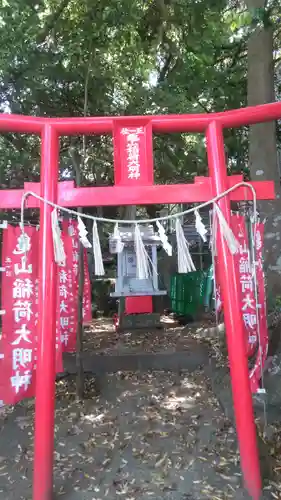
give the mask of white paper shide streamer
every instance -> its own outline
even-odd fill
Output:
[[[178,218],[176,221],[176,232],[177,248],[178,270],[179,273],[186,273],[191,272],[196,270],[189,251],[189,247],[184,235],[184,231]]]
[[[158,233],[161,240],[162,246],[165,251],[168,255],[168,256],[172,256],[172,245],[168,242],[168,238],[166,234],[165,229],[162,224],[158,221],[156,221],[156,224],[158,229]]]
[[[225,240],[228,246],[230,251],[232,254],[236,254],[238,252],[239,248],[239,244],[235,237],[224,216],[220,209],[216,203],[214,203],[214,217],[216,217],[220,228],[221,233]]]
[[[18,239],[17,248],[20,251],[24,253],[27,253],[30,249],[31,247],[30,238],[24,231],[24,227],[21,223],[20,225],[21,233]]]
[[[208,231],[207,230],[197,209],[194,213],[195,215],[195,226],[196,230],[201,237],[204,243],[205,242],[207,241],[206,235]]]
[[[122,252],[124,248],[124,243],[122,242],[121,235],[119,230],[118,223],[116,223],[114,227],[113,235],[113,239],[116,241],[116,245],[115,252],[118,254]]]
[[[66,257],[65,253],[64,246],[61,236],[61,231],[59,225],[57,210],[55,209],[54,209],[51,214],[52,234],[53,239],[54,257],[56,263],[60,266],[65,266],[66,264]]]
[[[100,242],[97,225],[96,221],[94,219],[93,226],[93,245],[94,265],[94,271],[95,275],[100,276],[104,275],[105,273],[103,263],[101,247]]]
[[[84,248],[91,248],[92,246],[87,237],[88,232],[81,218],[81,217],[78,216],[78,223],[79,239]]]
[[[135,224],[134,238],[134,242],[136,255],[137,279],[148,279],[150,275],[150,271],[149,264],[148,255],[146,251],[144,243],[143,244],[141,233],[138,224]]]
[[[210,211],[210,215],[212,222],[211,234],[210,245],[209,247],[211,251],[213,257],[216,257],[217,255],[217,217],[215,212],[214,209],[211,213]]]

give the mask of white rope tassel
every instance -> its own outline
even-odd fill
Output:
[[[160,237],[163,248],[168,255],[168,256],[172,256],[172,246],[168,241],[167,235],[166,234],[165,229],[162,224],[158,221],[156,221],[156,223],[158,230],[159,237]]]
[[[121,235],[119,230],[118,223],[116,223],[114,227],[113,236],[114,240],[116,240],[116,253],[118,253],[118,254],[122,252],[124,248],[124,244],[121,239]]]
[[[221,233],[223,236],[228,246],[231,253],[233,254],[237,253],[239,249],[239,245],[235,237],[224,216],[220,209],[216,203],[214,203],[214,214],[217,218],[220,227]]]
[[[176,232],[177,248],[178,270],[179,273],[186,273],[191,272],[196,270],[189,251],[189,247],[184,235],[184,231],[178,218],[176,221]]]
[[[135,224],[134,238],[135,250],[136,254],[137,274],[137,278],[140,279],[147,279],[150,277],[150,273],[148,255],[146,251],[144,243],[143,244],[141,233],[138,224]]]
[[[91,248],[92,246],[87,237],[88,232],[80,216],[78,216],[78,223],[79,239],[82,244],[84,248]]]
[[[196,230],[201,237],[204,243],[205,242],[207,241],[206,235],[208,231],[202,221],[202,219],[198,211],[199,210],[195,210],[195,226]]]
[[[101,248],[97,225],[96,221],[94,219],[93,226],[93,247],[94,263],[94,267],[95,275],[97,276],[101,276],[105,274],[103,263]]]
[[[51,214],[52,234],[53,239],[54,255],[55,262],[60,266],[65,266],[66,264],[66,257],[65,253],[64,246],[61,236],[61,231],[59,225],[57,210],[58,209],[54,209]]]

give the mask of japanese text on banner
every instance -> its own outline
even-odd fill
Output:
[[[3,246],[2,255],[4,271],[2,275],[2,307],[5,311],[2,320],[2,340],[1,349],[3,357],[1,365],[1,376],[6,381],[3,385],[4,389],[3,399],[5,404],[14,404],[25,397],[32,397],[34,393],[35,374],[37,354],[38,295],[38,233],[35,227],[26,227],[24,236],[19,227],[8,226],[3,235]]]
[[[62,235],[66,256],[66,268],[60,267],[59,276],[59,322],[60,336],[63,352],[75,352],[76,348],[77,317],[78,297],[78,272],[79,250],[79,241],[77,221],[70,219],[68,221],[64,221],[62,225]],[[87,323],[91,321],[91,289],[89,275],[87,255],[86,250],[84,250],[84,282],[83,305],[83,323]]]
[[[77,222],[71,219],[67,221],[63,221],[62,228],[62,234],[66,256],[66,264],[65,269],[61,268],[59,293],[60,297],[60,337],[62,345],[62,350],[66,352],[75,352],[76,346],[77,314],[77,303],[78,283],[77,279],[78,273],[78,263],[79,257],[78,250],[79,244]]]
[[[251,355],[254,351],[257,340],[257,314],[255,296],[253,274],[250,261],[250,254],[249,249],[248,236],[244,217],[240,215],[236,214],[231,216],[232,230],[239,244],[239,252],[234,256],[238,277],[239,289],[241,304],[241,312],[246,332],[247,332],[248,346],[248,354]]]
[[[256,226],[255,241],[257,265],[256,270],[256,275],[258,287],[258,298],[259,306],[258,310],[260,346],[261,350],[257,357],[255,365],[250,374],[251,388],[253,393],[257,392],[260,385],[260,380],[262,376],[262,371],[267,358],[268,350],[268,334],[266,314],[266,303],[265,282],[263,268],[263,256],[264,234],[264,223],[258,223]]]
[[[128,179],[138,179],[140,176],[140,135],[144,133],[144,127],[139,127],[137,128],[122,128],[121,133],[123,135],[126,137],[126,157],[127,171]]]
[[[87,253],[86,248],[84,251],[84,283],[83,304],[83,323],[86,324],[91,322],[92,320],[91,299],[91,285],[89,273],[89,269]]]

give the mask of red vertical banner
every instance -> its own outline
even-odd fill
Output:
[[[60,294],[64,293],[63,310],[60,305],[60,312],[61,316],[60,323],[60,328],[62,347],[63,351],[72,353],[76,351],[77,314],[78,302],[78,272],[79,250],[79,242],[77,221],[72,219],[67,220],[62,223],[62,236],[64,244],[66,256],[66,269],[68,270],[61,274],[59,279],[64,281],[64,288],[60,290]],[[89,275],[88,262],[86,250],[84,250],[84,283],[83,306],[83,323],[88,323],[92,320],[91,313],[91,288]]]
[[[57,293],[57,307],[56,330],[56,372],[63,371],[62,353],[65,349],[65,345],[67,344],[68,336],[68,332],[70,327],[69,322],[69,269],[67,265],[67,258],[64,266],[58,266]],[[66,236],[63,230],[61,236],[64,245],[65,251],[67,246]]]
[[[78,251],[72,246],[75,238],[75,223],[71,220],[65,221],[62,224],[62,239],[64,246],[66,258],[66,262],[65,266],[59,266],[58,293],[58,313],[57,326],[62,349],[65,352],[74,352],[76,344],[76,327],[77,320],[75,300],[77,296],[76,289],[76,283],[73,271],[73,256],[77,258],[75,254]]]
[[[125,186],[148,185],[153,184],[153,154],[152,131],[151,121],[145,118],[136,120],[125,118],[114,121],[113,139],[114,145],[114,162],[115,184]]]
[[[251,263],[249,246],[248,235],[244,216],[237,214],[231,216],[232,231],[239,244],[239,252],[234,256],[238,277],[239,289],[241,304],[241,313],[245,329],[248,346],[247,352],[250,357],[255,351],[257,340],[257,315],[255,294],[254,287],[253,273]]]
[[[78,319],[77,313],[78,303],[78,278],[79,248],[78,227],[77,220],[69,219],[67,222],[67,230],[69,241],[67,252],[67,258],[69,263],[69,267],[71,275],[72,290],[71,291],[71,322],[70,335],[67,348],[67,352],[75,352],[76,350],[77,319]]]
[[[73,302],[72,309],[73,311],[75,328],[74,333],[74,341],[76,341],[72,343],[75,351],[76,345],[77,314],[78,302],[78,272],[79,250],[79,243],[78,228],[77,221],[70,219],[68,223],[68,231],[71,237],[72,250],[69,254],[70,258],[69,265],[72,271],[72,283],[73,297],[72,295]],[[83,323],[85,324],[91,322],[92,318],[91,303],[91,285],[89,273],[89,267],[88,262],[87,251],[88,250],[84,249],[84,281],[83,304]],[[73,353],[73,347],[72,350]]]
[[[2,293],[2,337],[0,341],[0,404],[14,404],[22,399],[34,396],[34,389],[36,369],[37,348],[38,300],[38,265],[39,233],[35,227],[26,226],[24,240],[27,247],[23,247],[23,234],[19,227],[8,226],[3,234],[2,257],[3,264],[1,295]],[[56,360],[56,373],[63,372],[62,351],[75,352],[76,346],[78,292],[78,236],[77,221],[70,220],[63,222],[62,236],[66,255],[66,266],[58,266],[57,315]],[[85,249],[85,281],[83,301],[83,323],[91,322],[91,289],[87,256]]]
[[[9,225],[3,234],[2,260],[5,270],[2,274],[2,308],[5,312],[2,317],[2,333],[1,352],[2,358],[1,362],[2,370],[1,374],[3,395],[0,399],[6,404],[14,404],[23,399],[34,395],[37,343],[38,299],[38,233],[36,227],[26,227],[24,235],[19,227],[13,227]]]
[[[255,365],[250,374],[251,388],[253,393],[257,392],[260,386],[260,382],[262,375],[263,368],[265,364],[268,352],[268,334],[266,314],[266,300],[265,281],[263,267],[263,258],[264,236],[264,223],[257,223],[254,236],[255,238],[255,244],[257,265],[256,268],[256,275],[258,294],[258,301],[259,339],[260,343]]]
[[[91,293],[91,283],[89,273],[89,267],[87,253],[86,248],[84,251],[84,283],[83,304],[83,324],[87,324],[91,322],[92,320],[92,309],[91,304],[92,306]]]

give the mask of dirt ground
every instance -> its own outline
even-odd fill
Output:
[[[103,499],[146,500],[218,500],[247,498],[240,487],[241,476],[234,428],[226,418],[212,391],[210,382],[202,370],[194,372],[169,373],[165,372],[137,373],[120,372],[106,376],[101,380],[100,394],[96,395],[92,379],[87,379],[86,399],[82,404],[75,402],[75,382],[68,378],[57,382],[54,483],[56,499],[77,500],[99,500]],[[0,416],[0,500],[31,500],[32,494],[34,401],[29,399],[14,407],[3,410]],[[265,492],[265,498],[281,498],[279,487],[271,484]],[[94,327],[87,346],[92,346],[94,337],[97,343],[98,327]],[[112,346],[112,330],[108,328],[108,344]],[[110,349],[105,340],[107,335],[103,333],[103,349]],[[113,343],[115,347],[121,340],[116,337]],[[128,345],[128,337],[124,337],[124,344]],[[101,344],[95,346],[97,351],[101,349]]]

